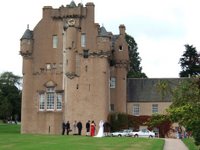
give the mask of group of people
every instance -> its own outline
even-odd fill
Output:
[[[76,135],[81,135],[82,128],[82,124],[80,120],[78,123],[75,121],[74,121],[73,125],[73,134]],[[63,122],[62,125],[62,135],[66,134],[65,133],[65,131],[68,136],[70,131],[71,133],[72,130],[71,130],[69,121],[66,122],[68,123]],[[78,128],[78,133],[77,131]]]
[[[104,125],[105,125],[103,120],[102,119],[99,123],[99,130],[96,136],[96,125],[94,121],[89,122],[91,121],[89,120],[88,120],[85,127],[86,127],[86,136],[99,137],[103,137],[104,135]],[[73,131],[73,135],[81,135],[82,133],[81,134],[82,130],[82,125],[81,121],[78,122],[74,121],[73,126],[73,130],[70,129],[70,124],[68,120],[67,123],[64,123],[63,121],[62,128],[63,128],[62,135],[64,135],[66,131],[67,136],[68,134],[69,136],[69,132],[72,131]],[[78,132],[77,130],[78,128]]]

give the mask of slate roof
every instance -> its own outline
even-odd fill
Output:
[[[170,88],[173,89],[183,80],[187,78],[153,78],[155,79],[147,78],[138,79],[134,78],[129,78],[127,81],[127,101],[130,102],[171,102],[172,98],[173,97],[169,94],[165,95],[162,100],[162,96],[161,93],[158,89],[157,86],[159,82],[167,82]]]
[[[72,8],[76,7],[76,5],[74,1],[75,0],[72,0],[70,4],[68,6]]]
[[[100,29],[99,36],[109,36],[110,32],[107,32],[107,31],[103,25]]]
[[[21,40],[26,39],[32,39],[33,37],[33,32],[28,28],[27,28],[22,37]]]

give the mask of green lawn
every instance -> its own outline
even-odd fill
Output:
[[[188,148],[190,150],[200,150],[200,145],[198,148],[194,143],[194,142],[193,138],[186,138],[184,139],[183,140],[183,141]]]
[[[163,150],[164,140],[162,139],[156,139],[140,138],[122,137],[124,138],[116,137],[110,137],[98,138],[82,136],[75,136],[69,135],[71,136],[53,135],[30,135],[24,134],[22,135],[18,132],[20,132],[20,126],[18,125],[2,125],[1,123],[0,128],[0,150]]]

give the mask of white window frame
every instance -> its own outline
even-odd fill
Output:
[[[61,111],[62,109],[62,100],[63,94],[61,93],[57,93],[56,96],[57,97],[56,101],[57,99],[56,104],[56,110]]]
[[[56,93],[55,88],[53,87],[47,87],[46,90],[46,92],[43,92],[39,93],[39,111],[62,111],[63,103],[63,93],[61,92]]]
[[[44,111],[45,109],[45,95],[46,94],[43,93],[39,94],[39,109],[40,111]]]
[[[135,116],[139,116],[140,112],[140,105],[138,104],[133,104],[133,115]]]
[[[158,104],[152,104],[152,113],[158,113]]]
[[[47,103],[46,101],[47,109],[48,110],[54,110],[55,106],[54,107],[55,103],[55,92],[54,87],[47,87],[46,92],[46,99]]]

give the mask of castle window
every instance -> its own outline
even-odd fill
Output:
[[[47,110],[54,110],[54,96],[55,92],[54,94],[54,88],[47,88],[47,94],[46,92],[47,96]]]
[[[115,77],[111,77],[110,82],[110,88],[115,88],[116,86],[116,78]]]
[[[84,47],[82,48],[86,47],[86,35],[87,34],[83,33],[81,35],[81,47]]]
[[[152,113],[158,113],[158,104],[152,104]]]
[[[57,35],[53,35],[53,48],[58,48],[58,36]]]
[[[123,46],[121,44],[119,47],[119,51],[123,51]]]
[[[83,50],[83,56],[84,58],[88,58],[89,56],[89,50]]]
[[[134,104],[133,107],[133,115],[138,116],[139,116],[140,111],[140,107],[139,104]]]
[[[45,110],[45,93],[44,95],[43,93],[39,95],[39,110],[41,111]]]
[[[57,107],[56,105],[57,109],[58,110],[62,110],[62,93],[58,93],[57,96]]]
[[[39,94],[39,111],[61,111],[62,109],[62,105],[63,93],[59,93],[61,92],[57,93],[55,92],[55,88],[53,87],[47,87],[46,89],[46,93],[44,90],[43,92]]]

